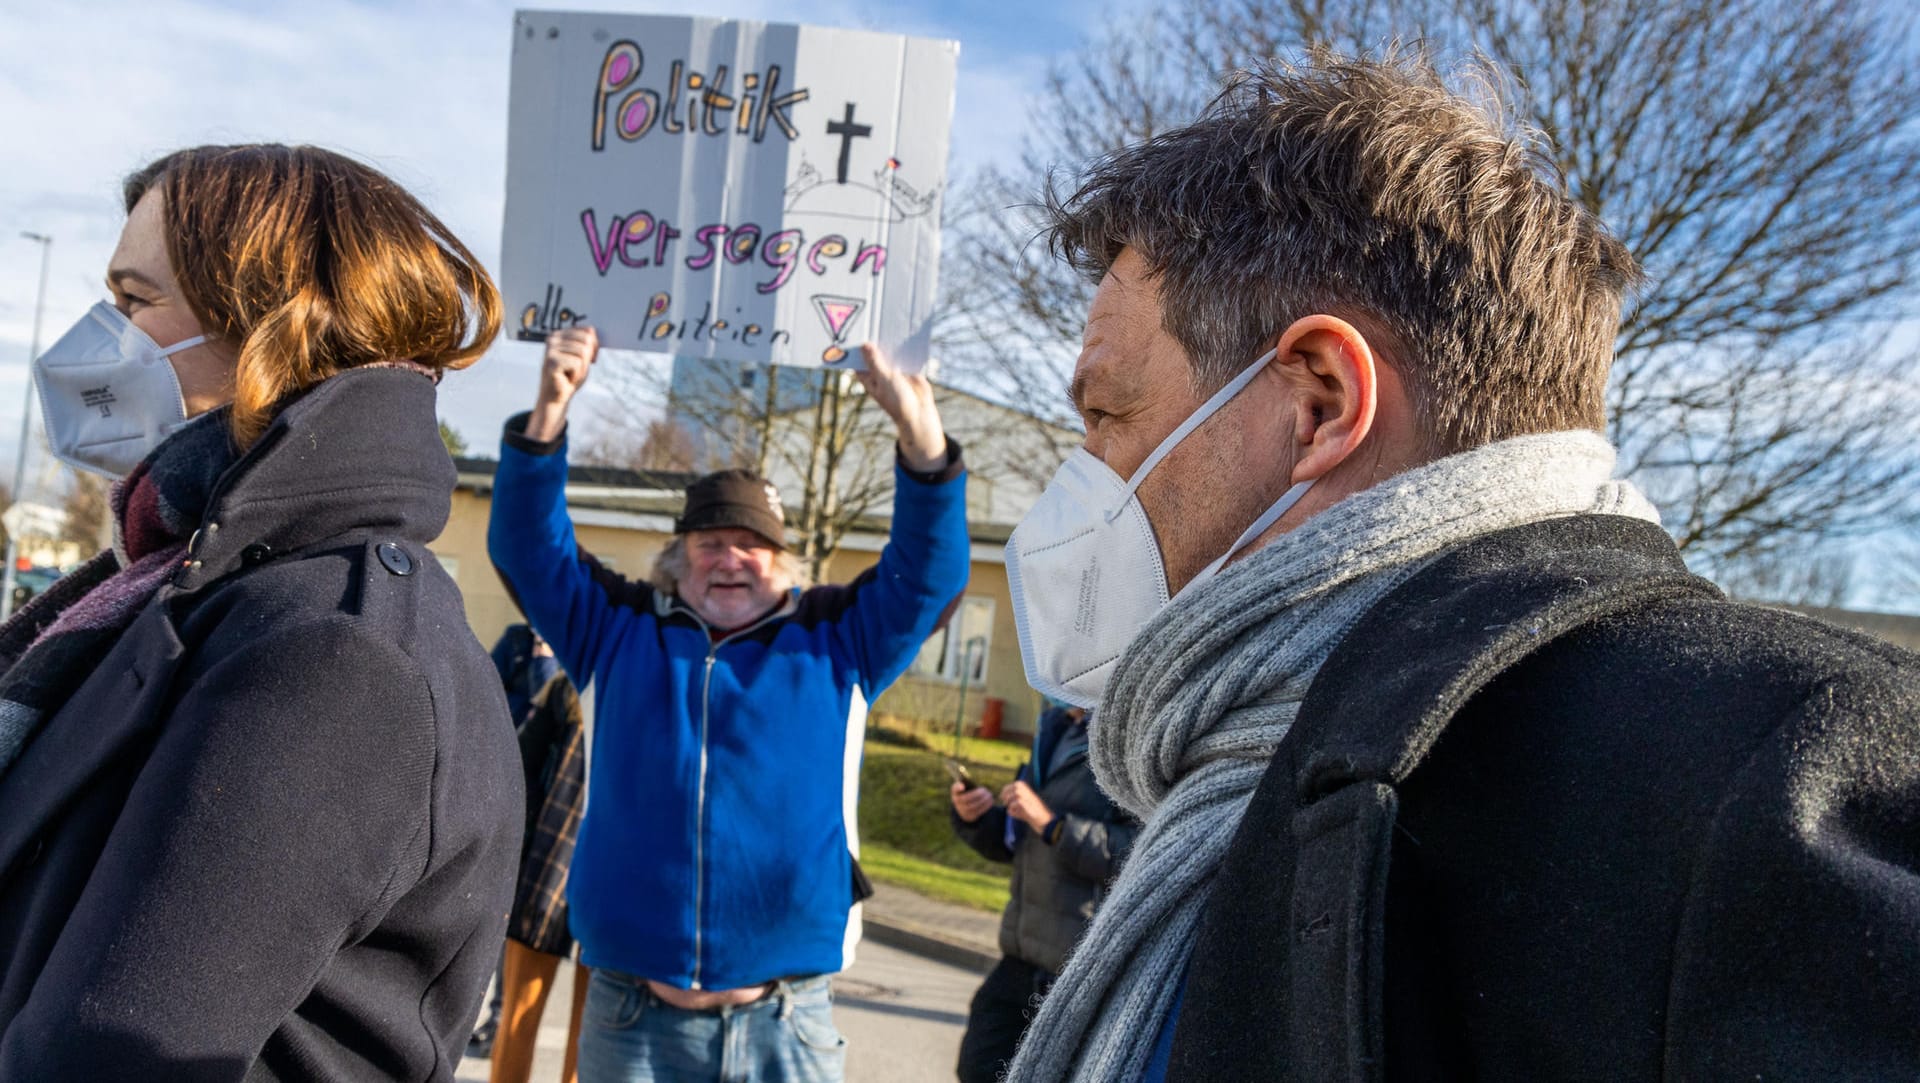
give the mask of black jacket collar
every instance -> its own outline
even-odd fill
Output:
[[[1349,629],[1314,678],[1284,744],[1299,753],[1294,798],[1304,804],[1335,787],[1360,778],[1399,783],[1432,745],[1447,720],[1492,676],[1614,602],[1616,595],[1655,580],[1675,595],[1722,596],[1711,583],[1690,575],[1672,540],[1656,523],[1615,515],[1577,515],[1542,521],[1481,536],[1444,554],[1374,606]]]
[[[325,380],[282,411],[266,432],[219,481],[202,528],[190,547],[189,562],[174,581],[179,590],[193,590],[242,567],[353,532],[375,531],[396,539],[424,545],[445,529],[457,475],[437,429],[435,384],[417,372],[389,368],[354,369]]]

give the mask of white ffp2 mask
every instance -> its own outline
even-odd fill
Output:
[[[168,356],[206,341],[202,334],[163,348],[110,303],[99,302],[33,363],[50,446],[55,456],[76,467],[118,477],[126,475],[164,439],[187,420],[183,393]]]
[[[1096,708],[1112,669],[1138,632],[1171,599],[1155,531],[1135,493],[1148,474],[1177,444],[1239,393],[1276,355],[1270,350],[1217,392],[1160,443],[1127,481],[1082,447],[1071,454],[1011,536],[1006,549],[1006,564],[1018,636],[1029,683],[1041,692],[1079,707]],[[1228,559],[1272,525],[1306,493],[1312,482],[1298,483],[1257,518],[1231,546],[1183,587],[1183,594],[1215,575]]]

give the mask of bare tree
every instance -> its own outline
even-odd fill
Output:
[[[1042,484],[1072,450],[1080,424],[1069,407],[1065,389],[1084,314],[1091,299],[1092,285],[1062,270],[1042,247],[1033,243],[1034,221],[1021,208],[1006,206],[1017,184],[1004,174],[988,173],[956,191],[961,202],[950,210],[946,224],[949,245],[943,273],[944,301],[936,322],[936,336],[950,370],[983,395],[1016,407],[1033,421],[1028,427],[1040,442],[1040,454],[1011,465]]]
[[[1782,550],[1916,521],[1920,475],[1920,402],[1910,364],[1886,339],[1914,298],[1920,235],[1920,89],[1912,18],[1902,6],[1863,0],[1176,0],[1181,5],[1130,21],[1057,69],[1036,110],[1033,140],[1019,169],[975,179],[968,211],[956,216],[948,268],[947,351],[988,394],[1042,410],[1057,402],[1090,288],[1032,244],[1035,193],[1100,154],[1193,118],[1227,69],[1321,45],[1352,53],[1416,40],[1442,60],[1473,58],[1505,78],[1462,87],[1497,99],[1538,133],[1576,198],[1606,221],[1648,270],[1650,282],[1625,312],[1609,394],[1610,431],[1626,472],[1653,493],[1690,560],[1724,573]]]
[[[1732,596],[1743,601],[1813,607],[1839,608],[1845,605],[1853,587],[1856,562],[1852,555],[1835,546],[1804,551],[1774,550],[1741,562],[1722,575],[1720,585]]]
[[[770,419],[764,444],[791,469],[804,455],[806,463],[798,528],[802,535],[801,555],[808,560],[815,579],[819,579],[844,535],[893,493],[893,428],[882,411],[872,408],[863,390],[848,371],[822,371],[812,374],[820,387],[811,411],[811,425],[804,424],[805,411],[789,415],[786,423]]]
[[[64,502],[65,518],[60,540],[74,544],[81,550],[81,559],[90,558],[112,542],[111,526],[110,483],[103,476],[86,471],[75,471]]]
[[[844,536],[893,496],[893,430],[883,412],[872,407],[850,372],[790,369],[707,361],[676,391],[668,374],[648,365],[603,365],[596,375],[603,389],[596,410],[596,435],[582,450],[582,461],[644,469],[676,469],[700,472],[738,466],[750,468],[776,482],[788,503],[788,526],[799,537],[799,553],[819,580]]]
[[[639,451],[639,462],[643,468],[662,471],[693,472],[700,460],[693,441],[684,428],[664,419],[658,419],[648,423]]]
[[[948,239],[942,279],[944,297],[935,331],[944,358],[960,381],[1031,416],[1031,432],[1048,452],[1018,464],[1031,479],[1043,483],[1076,444],[1080,423],[1066,400],[1067,380],[1094,285],[1073,274],[1036,240],[1038,221],[1032,206],[1039,191],[1061,167],[1073,168],[1192,119],[1214,92],[1211,75],[1186,64],[1193,51],[1176,41],[1177,21],[1166,17],[1119,21],[1115,30],[1051,72],[1032,117],[1041,136],[1030,141],[1015,168],[987,170],[952,188],[944,228]]]
[[[702,452],[692,435],[680,426],[662,417],[650,418],[613,415],[610,411],[596,410],[597,423],[576,454],[577,462],[588,465],[614,466],[641,471],[700,473],[730,464],[730,459],[723,458],[717,463]]]

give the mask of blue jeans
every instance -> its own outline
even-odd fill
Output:
[[[579,1043],[578,1064],[580,1083],[842,1083],[846,1043],[833,1024],[829,975],[778,983],[771,995],[749,1004],[706,1011],[685,1011],[657,999],[640,978],[597,968],[592,973]]]

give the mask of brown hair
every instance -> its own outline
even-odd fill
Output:
[[[1320,311],[1354,321],[1404,377],[1431,452],[1444,455],[1523,433],[1604,427],[1604,392],[1624,294],[1640,277],[1633,257],[1567,190],[1528,135],[1510,132],[1498,110],[1452,93],[1423,58],[1352,59],[1319,52],[1300,64],[1273,64],[1235,76],[1197,122],[1095,161],[1071,196],[1047,191],[1048,237],[1055,252],[1097,282],[1125,247],[1136,248],[1157,281],[1166,329],[1190,356],[1197,390],[1209,394],[1263,353],[1292,321]]]
[[[389,177],[339,154],[314,147],[261,144],[197,147],[171,153],[130,176],[123,187],[127,213],[151,190],[161,193],[169,256],[183,298],[206,334],[237,348],[232,427],[240,447],[251,445],[289,398],[347,369],[378,362],[407,360],[438,373],[468,366],[484,352],[500,330],[500,295],[482,265],[441,221]]]

